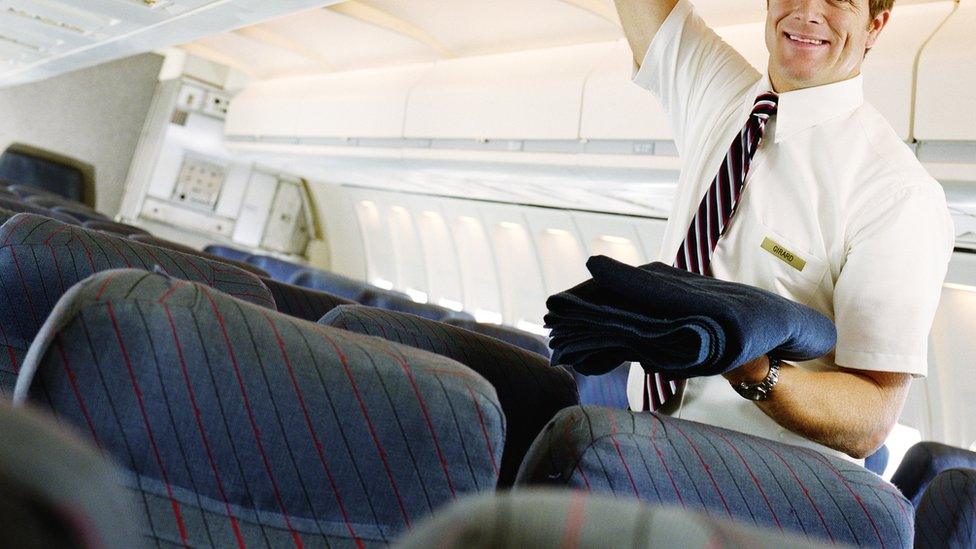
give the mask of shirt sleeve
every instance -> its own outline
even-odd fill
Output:
[[[849,239],[847,256],[834,287],[834,309],[838,340],[834,358],[837,365],[856,369],[909,373],[919,377],[927,375],[927,343],[954,243],[954,231],[943,193],[936,183],[904,188],[896,191],[872,207],[873,212],[860,215],[862,222],[854,227]]]
[[[633,81],[653,93],[659,100],[670,122],[679,153],[697,146],[696,142],[714,126],[715,117],[736,111],[742,100],[742,94],[758,80],[761,76],[737,51],[727,44],[704,23],[687,0],[679,0],[654,37],[639,69],[634,76]]]

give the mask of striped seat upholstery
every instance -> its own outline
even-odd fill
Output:
[[[90,220],[83,223],[83,227],[128,237],[136,234],[149,235],[148,231],[132,225],[112,221],[96,220]]]
[[[538,335],[508,326],[481,322],[468,318],[446,318],[443,322],[472,331],[487,335],[541,355],[547,359],[551,356],[551,351],[548,347],[546,339]]]
[[[915,548],[976,548],[976,470],[958,468],[946,470],[938,474],[927,487],[916,512],[916,527]]]
[[[422,517],[461,494],[494,489],[504,433],[504,418],[491,385],[456,361],[382,340],[302,321],[231,297],[204,286],[134,269],[95,274],[67,292],[32,347],[19,380],[14,402],[29,399],[52,408],[62,419],[85,430],[104,450],[135,474],[134,482],[153,540],[163,545],[276,547],[377,545],[388,541]]]
[[[316,322],[331,310],[340,305],[355,304],[352,301],[324,292],[292,285],[269,278],[261,278],[271,292],[274,298],[278,311],[305,320]]]
[[[0,533],[5,547],[97,547],[120,549],[141,547],[138,536],[140,522],[132,506],[130,495],[121,486],[123,479],[121,472],[73,433],[38,411],[13,408],[5,401],[0,404],[0,489]]]
[[[500,466],[499,487],[511,486],[526,450],[546,423],[561,409],[578,403],[575,384],[565,370],[553,367],[542,357],[496,339],[414,315],[357,305],[345,305],[336,308],[321,319],[320,323],[352,331],[376,336],[436,353],[461,362],[485,378],[495,387],[507,420],[507,438]]]
[[[778,548],[805,549],[837,547],[776,530],[744,525],[671,506],[654,506],[578,491],[537,489],[513,491],[496,495],[480,495],[465,498],[420,524],[395,545],[401,549],[520,549],[526,547],[545,549],[579,547],[627,549],[662,548],[700,549],[725,548],[729,549]]]
[[[925,441],[916,444],[909,448],[892,477],[892,483],[900,489],[905,496],[917,507],[920,502],[928,484],[942,471],[953,468],[965,468],[976,469],[976,452],[935,442]]]
[[[176,251],[204,258],[229,264],[249,272],[263,278],[267,278],[270,276],[264,270],[248,263],[227,258],[204,251],[188,246],[146,234],[131,234],[127,237],[135,241]]]
[[[914,509],[895,487],[859,465],[814,451],[707,425],[650,413],[637,413],[600,407],[573,407],[559,413],[531,447],[519,472],[518,485],[556,484],[639,499],[646,502],[677,505],[718,517],[779,529],[833,542],[893,548],[911,546]]]
[[[157,265],[166,272],[184,279],[203,282],[223,291],[274,309],[273,297],[259,279],[248,273],[227,265],[147,245],[99,232],[64,224],[46,217],[21,213],[6,221],[0,229],[0,325],[0,394],[8,391],[13,385],[19,365],[37,331],[61,295],[76,282],[95,272],[116,268],[130,267],[151,270]]]

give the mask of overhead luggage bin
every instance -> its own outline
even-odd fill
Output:
[[[252,84],[235,98],[229,109],[225,133],[234,137],[286,136],[315,143],[315,138],[401,138],[407,98],[409,91],[423,75],[431,70],[431,64],[420,64],[388,69],[353,71],[309,77],[276,79]]]
[[[588,75],[607,55],[617,43],[606,42],[443,61],[436,63],[433,70],[418,85],[409,96],[405,124],[405,138],[559,140],[578,139],[583,87]]]
[[[915,84],[915,59],[927,41],[952,12],[956,3],[952,1],[937,1],[922,4],[896,5],[892,16],[874,48],[867,54],[862,69],[865,99],[883,115],[902,140],[911,140],[912,97]],[[965,70],[963,58],[959,57],[960,65],[952,71]],[[918,82],[922,84],[921,74]]]
[[[919,140],[976,140],[976,110],[970,107],[976,100],[976,43],[972,40],[973,30],[976,25],[976,3],[970,0],[963,0],[924,48],[919,59],[915,111],[915,138]]]

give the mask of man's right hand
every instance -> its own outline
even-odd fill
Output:
[[[631,48],[636,66],[640,66],[653,38],[676,4],[678,0],[615,0],[616,7],[622,24],[623,30]]]

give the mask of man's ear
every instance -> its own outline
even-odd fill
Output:
[[[865,46],[866,50],[870,50],[874,45],[882,30],[886,25],[890,18],[890,10],[883,10],[874,17],[870,23],[869,30]]]

